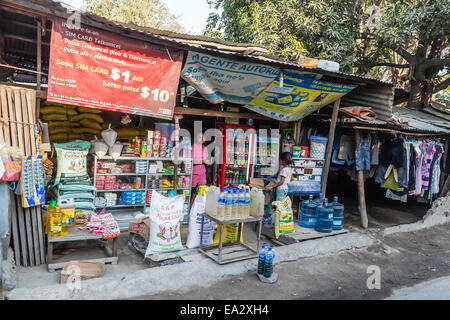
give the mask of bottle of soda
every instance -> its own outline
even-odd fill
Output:
[[[267,244],[268,243],[264,242],[258,256],[258,267],[257,272],[258,274],[263,275],[264,273],[264,268],[266,255],[267,249]]]

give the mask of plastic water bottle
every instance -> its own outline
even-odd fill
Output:
[[[316,231],[320,232],[327,233],[332,231],[332,227],[333,221],[334,210],[332,206],[328,204],[328,199],[326,198],[325,197],[323,205],[319,208],[318,207],[317,220],[317,224],[315,228]]]
[[[230,189],[229,188],[226,194],[226,213],[224,219],[227,220],[231,220],[232,218],[233,199],[233,196]]]
[[[233,190],[232,197],[232,219],[238,219],[239,201],[239,196],[237,192],[237,190]]]
[[[245,197],[244,190],[242,189],[240,190],[239,191],[239,218],[241,219],[245,219]]]
[[[257,272],[258,274],[263,275],[264,273],[264,268],[265,260],[267,249],[267,244],[268,243],[264,242],[258,256],[258,267]]]
[[[344,206],[342,204],[338,203],[338,198],[336,195],[333,200],[332,206],[334,211],[333,214],[333,222],[332,229],[335,230],[341,230],[343,227],[344,210]]]
[[[314,200],[316,204],[316,205],[323,204],[323,194],[321,193],[319,193],[319,197],[318,198]]]
[[[269,278],[272,276],[273,272],[273,264],[275,256],[275,254],[273,250],[273,245],[271,245],[268,249],[268,250],[265,256],[264,269],[264,274],[263,272],[264,277]]]
[[[248,218],[250,215],[250,206],[251,200],[249,188],[245,190],[244,199],[244,218]]]
[[[302,224],[304,224],[308,222],[305,218],[304,213],[305,215],[305,209],[308,204],[312,203],[313,199],[313,195],[311,193],[308,200],[302,201],[300,211],[298,224],[300,225],[298,226],[302,226]]]
[[[217,214],[217,218],[219,219],[223,219],[225,215],[226,198],[226,194],[224,189],[222,189],[218,199]]]

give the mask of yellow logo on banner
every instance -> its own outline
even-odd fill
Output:
[[[284,121],[296,121],[317,110],[335,101],[358,86],[327,82],[313,79],[314,78],[303,77],[293,72],[283,71],[281,75],[274,80],[257,96],[249,103],[246,107],[254,111],[273,118]]]

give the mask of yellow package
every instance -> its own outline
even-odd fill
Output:
[[[49,134],[52,135],[62,133],[68,133],[70,132],[70,128],[68,127],[54,127],[49,129]]]
[[[285,234],[294,232],[293,211],[292,212],[291,201],[288,196],[282,201],[275,201],[271,204],[276,207],[275,214],[275,236],[277,240],[281,234]]]
[[[100,136],[100,130],[96,130],[91,128],[86,128],[83,127],[79,128],[72,128],[72,133],[81,134],[91,134]]]
[[[69,120],[68,119],[67,115],[63,114],[44,114],[46,115],[42,115],[42,119],[44,122],[58,120],[65,121]]]
[[[82,134],[73,133],[69,133],[68,135],[68,139],[71,140],[83,139],[83,138]]]
[[[62,210],[61,208],[62,220],[62,224],[65,225],[73,225],[74,223],[75,212],[75,208],[63,208]]]
[[[223,243],[225,243],[236,242],[238,238],[239,224],[237,223],[235,224],[228,224],[224,225],[223,236]],[[215,229],[216,227],[216,233],[215,233],[213,242],[215,245],[219,244],[220,238],[220,227],[216,224]],[[243,232],[241,232],[240,242],[243,242]],[[243,230],[243,223],[241,223],[241,230]]]
[[[52,142],[61,141],[67,140],[68,138],[68,133],[60,133],[56,134],[53,135],[51,134],[50,133],[49,137]]]
[[[48,123],[48,127],[49,129],[59,127],[70,127],[71,125],[72,124],[68,121],[51,121],[49,122]]]
[[[103,130],[102,126],[100,124],[95,121],[87,119],[82,119],[81,121],[80,119],[80,124],[84,127],[93,129],[98,130]]]
[[[99,115],[97,114],[87,113],[83,113],[78,115],[72,116],[70,117],[70,121],[74,122],[78,122],[84,119],[88,119],[93,120],[99,123],[103,123],[104,122],[103,118]]]
[[[87,107],[77,107],[78,112],[83,113],[88,113],[97,114],[101,113],[101,110],[96,109]]]

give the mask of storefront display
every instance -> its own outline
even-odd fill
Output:
[[[223,143],[223,155],[222,164],[220,164],[217,172],[218,174],[218,182],[222,189],[223,187],[241,184],[248,184],[251,176],[252,152],[256,138],[256,133],[253,126],[239,125],[230,125],[221,123],[217,125],[221,131],[224,138]]]

